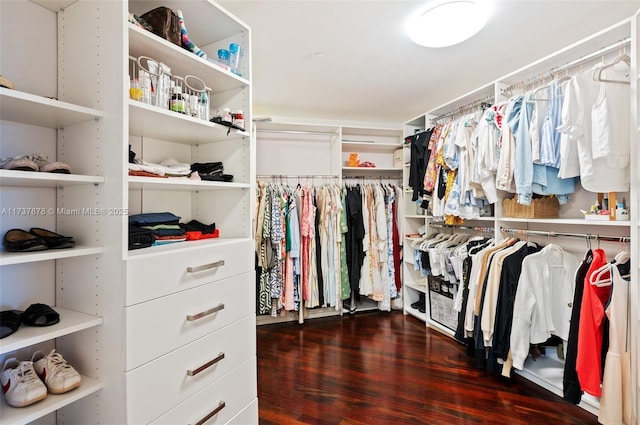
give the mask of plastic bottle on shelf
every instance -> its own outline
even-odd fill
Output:
[[[231,43],[229,49],[229,63],[230,71],[235,74],[241,76],[239,71],[240,67],[240,61],[242,53],[242,50],[239,44]]]
[[[230,61],[230,54],[228,50],[224,49],[219,49],[218,52],[218,61],[221,66],[225,69],[229,70]]]
[[[206,88],[200,93],[199,100],[199,118],[205,120],[205,121],[209,121],[209,96],[207,92],[208,88]]]

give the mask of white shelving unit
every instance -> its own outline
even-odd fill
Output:
[[[0,201],[3,210],[0,231],[41,227],[76,238],[75,248],[32,252],[0,252],[0,310],[23,309],[36,302],[51,305],[60,315],[60,323],[45,328],[23,326],[0,342],[0,361],[12,355],[26,361],[33,351],[55,349],[83,375],[81,387],[19,409],[0,404],[0,420],[3,424],[46,423],[133,423],[138,418],[161,422],[167,412],[195,423],[213,409],[200,413],[218,402],[201,399],[198,410],[193,407],[195,387],[219,393],[222,384],[235,382],[224,395],[236,400],[218,414],[218,421],[241,417],[245,423],[258,423],[255,335],[254,282],[251,216],[255,175],[255,147],[250,129],[243,131],[129,100],[129,57],[147,56],[168,65],[176,76],[196,75],[212,90],[209,101],[211,115],[224,108],[242,109],[246,122],[251,122],[251,29],[212,0],[164,1],[36,0],[0,3],[0,36],[6,39],[19,37],[23,49],[40,52],[36,57],[13,50],[1,51],[2,75],[14,82],[15,90],[0,88],[0,158],[36,153],[69,164],[73,174],[62,174],[0,170]],[[193,219],[220,229],[220,238],[128,251],[128,213],[175,211],[186,222]],[[237,42],[243,50],[240,76],[127,22],[129,12],[139,15],[160,6],[182,10],[191,40],[214,59],[218,49]],[[184,163],[223,161],[225,174],[234,175],[232,182],[127,176],[129,144],[140,159],[155,162],[171,157]],[[201,372],[196,380],[183,382],[182,365],[204,364],[219,354],[219,347],[228,354],[213,368]],[[154,356],[137,355],[135,369],[127,348],[151,337]],[[165,378],[160,388],[139,377],[148,372]],[[154,403],[154,394],[172,392],[171,403]],[[186,316],[207,317],[192,326],[184,326]],[[166,322],[159,327],[149,318],[160,311]],[[154,370],[161,361],[175,369]],[[172,308],[160,309],[158,300],[168,301]],[[145,277],[155,272],[152,288]],[[206,314],[220,304],[219,312]],[[167,333],[178,324],[178,333]]]
[[[494,227],[494,238],[500,239],[505,238],[500,229],[517,229],[561,233],[568,233],[632,237],[631,252],[632,269],[639,269],[637,241],[640,234],[638,222],[640,179],[637,144],[639,136],[636,130],[631,138],[631,190],[627,193],[618,193],[618,199],[625,198],[631,207],[630,221],[592,221],[584,219],[580,210],[594,203],[597,194],[587,192],[578,184],[570,204],[561,206],[559,219],[528,219],[503,217],[502,200],[513,195],[499,190],[499,201],[495,206],[495,217],[487,217],[465,222],[465,226]],[[492,96],[496,102],[508,100],[508,94],[503,93],[503,88],[587,55],[631,36],[631,48],[636,62],[631,67],[637,74],[640,49],[639,15],[636,15],[512,73],[506,75],[493,82],[408,121],[404,125],[404,134],[408,136],[433,126],[431,119]],[[527,361],[523,370],[515,372],[556,394],[562,395],[562,374],[564,362],[551,355],[532,361]],[[632,329],[633,351],[632,355],[634,388],[638,388],[638,370],[636,366],[640,348],[638,311],[639,293],[637,289],[638,275],[632,272],[632,315],[634,319]],[[582,258],[587,247],[586,239],[540,236],[540,242],[544,244],[552,242]],[[405,293],[408,298],[405,303],[405,313],[418,317],[406,303],[411,297],[415,298],[424,290],[415,284],[417,274],[412,270],[413,265],[405,261],[404,271]],[[638,128],[640,105],[637,78],[632,78],[631,88],[632,108],[632,129]],[[405,217],[406,233],[410,233],[419,225],[429,225],[433,217],[419,218],[409,212]],[[600,401],[596,398],[586,395],[579,406],[597,415]],[[427,326],[452,335],[450,331],[431,319],[427,297],[427,314],[421,317]],[[620,251],[620,242],[602,242],[602,248]],[[405,249],[405,258],[412,255]],[[640,398],[635,401],[640,406]]]
[[[275,180],[291,184],[304,183],[340,183],[377,181],[382,180],[401,184],[403,166],[394,166],[394,152],[402,148],[402,129],[353,126],[349,126],[334,122],[323,124],[292,122],[261,122],[256,124],[257,152],[257,175],[263,179],[273,176]],[[337,309],[333,307],[305,309],[301,312],[286,312],[276,317],[265,315],[258,315],[258,325],[290,321],[301,321],[321,317],[340,315],[349,312],[341,307]],[[348,160],[351,153],[358,153],[360,162],[368,161],[374,163],[377,167],[348,167]],[[365,299],[358,303],[357,311],[377,309],[377,304]]]

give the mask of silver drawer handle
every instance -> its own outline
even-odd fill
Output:
[[[187,268],[187,272],[190,273],[194,273],[206,270],[217,268],[225,265],[225,261],[224,260],[220,260],[215,262],[198,266],[188,266]]]
[[[196,425],[202,425],[205,423],[212,417],[218,413],[224,408],[226,404],[224,401],[220,401],[219,405],[211,412],[195,424]]]
[[[217,312],[223,310],[225,306],[223,303],[222,303],[217,306],[205,311],[192,315],[187,315],[187,321],[194,321]]]
[[[187,370],[187,375],[190,376],[194,376],[212,366],[220,361],[225,358],[225,355],[222,351],[217,357],[202,365],[195,369],[191,370]]]

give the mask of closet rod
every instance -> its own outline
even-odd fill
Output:
[[[330,136],[337,136],[339,132],[328,132],[314,131],[292,130],[277,130],[261,129],[257,129],[257,133],[263,133],[286,134],[307,135]]]
[[[508,233],[524,235],[535,235],[551,237],[572,237],[593,240],[605,241],[620,242],[631,242],[631,238],[627,236],[610,236],[595,234],[567,233],[563,232],[541,231],[507,228],[501,227],[500,230],[503,233]]]
[[[603,55],[609,52],[626,46],[631,43],[631,38],[627,37],[601,49],[559,66],[551,68],[547,73],[541,73],[527,79],[511,85],[501,90],[501,93],[512,92],[515,88],[520,87],[529,86],[550,77],[552,78],[562,71],[565,71]]]
[[[433,228],[439,228],[456,229],[469,230],[485,232],[492,233],[496,230],[492,227],[473,226],[451,225],[433,223],[429,223],[429,226]]]
[[[475,100],[465,105],[431,119],[434,123],[448,118],[452,118],[472,112],[476,110],[480,107],[484,108],[490,106],[495,100],[495,95],[490,95],[483,98]]]

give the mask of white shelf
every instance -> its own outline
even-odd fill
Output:
[[[248,136],[250,133],[234,129],[221,125],[188,116],[133,100],[129,99],[129,134],[135,136],[142,136],[164,140],[182,144],[193,145],[225,140],[231,140],[235,138]]]
[[[573,219],[569,219],[553,218],[555,219],[515,218],[504,217],[502,218],[496,218],[495,221],[509,222],[536,223],[550,225],[558,224],[575,225],[598,226],[630,227],[630,221],[589,221],[582,218]]]
[[[100,317],[52,306],[53,309],[59,313],[60,317],[60,322],[54,325],[43,327],[37,327],[21,325],[16,332],[11,335],[0,340],[0,354],[4,354],[46,341],[103,324],[103,319]]]
[[[530,356],[526,359],[523,370],[512,369],[517,374],[529,380],[561,397],[563,396],[563,378],[564,362],[558,358],[554,347],[546,347],[546,354],[538,358],[534,361]],[[582,397],[581,407],[595,415],[598,415],[599,405],[599,399],[588,395]]]
[[[170,251],[179,250],[182,252],[188,251],[190,249],[200,249],[202,246],[221,245],[232,243],[236,243],[238,241],[245,240],[245,238],[210,238],[212,239],[207,239],[192,241],[188,241],[159,245],[141,249],[131,250],[128,251],[128,258],[151,256],[160,255]]]
[[[56,100],[32,94],[0,87],[0,119],[30,125],[51,128],[61,128],[101,118],[105,115],[101,111]]]
[[[58,12],[60,10],[65,8],[79,0],[30,0],[33,2],[54,12]]]
[[[94,176],[40,172],[12,170],[0,170],[0,186],[36,187],[66,187],[75,185],[92,184],[99,184],[104,183],[104,177],[100,176]]]
[[[419,285],[414,282],[404,282],[405,285],[409,288],[417,291],[426,294],[427,290],[427,288],[428,287]]]
[[[0,251],[0,266],[29,263],[34,262],[76,257],[90,255],[96,255],[104,253],[104,247],[96,247],[80,246],[76,245],[74,248],[64,249],[49,249],[41,251],[29,252],[14,252]]]
[[[402,148],[402,145],[397,143],[386,143],[366,142],[362,142],[348,141],[342,140],[342,151],[344,152],[351,151],[363,153],[374,152],[387,152],[391,153],[398,149]]]
[[[103,383],[94,379],[82,375],[80,386],[75,389],[61,395],[48,394],[45,399],[27,407],[15,408],[8,405],[3,396],[0,405],[0,423],[8,425],[20,425],[30,423],[42,417],[74,402],[90,395],[98,391],[104,387]]]
[[[209,190],[249,189],[250,185],[246,183],[222,182],[218,182],[199,180],[190,180],[187,178],[159,178],[135,176],[128,176],[129,189],[160,190],[175,190],[180,191],[189,190],[194,191]]]
[[[214,94],[229,90],[247,87],[250,83],[246,79],[236,75],[214,63],[197,56],[189,51],[157,36],[151,32],[137,27],[129,23],[129,55],[136,58],[146,56],[166,64],[171,68],[171,74],[183,77],[187,75],[193,75],[203,80],[207,87],[211,88]],[[189,33],[192,37],[191,26],[191,17],[189,17]],[[182,5],[180,9],[184,11]]]
[[[424,215],[419,215],[415,214],[417,215],[405,215],[405,218],[412,219],[426,219],[426,216]]]
[[[381,172],[386,172],[401,173],[403,168],[395,168],[373,167],[342,167],[343,172],[361,172],[365,174],[377,174]]]
[[[408,305],[404,307],[404,310],[405,314],[408,314],[426,323],[427,319],[426,313],[423,313],[418,310],[411,307],[411,306]]]

